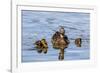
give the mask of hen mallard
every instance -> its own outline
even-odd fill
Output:
[[[65,59],[64,58],[64,49],[67,48],[69,43],[70,43],[67,36],[65,35],[65,31],[63,27],[60,27],[59,31],[58,31],[52,36],[52,40],[51,40],[53,47],[53,48],[60,49],[59,58],[61,60]]]
[[[38,53],[44,52],[46,54],[48,49],[48,45],[46,39],[41,39],[43,40],[39,40],[34,43],[35,45],[36,50],[37,48]]]

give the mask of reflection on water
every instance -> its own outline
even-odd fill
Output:
[[[90,38],[90,31],[89,26],[90,28],[89,21],[90,23],[89,17],[90,19],[90,14],[88,13],[83,13],[67,12],[51,12],[35,11],[30,11],[22,10],[22,29],[23,27],[22,32],[22,62],[33,62],[50,61],[58,61],[58,56],[59,50],[53,48],[51,42],[51,38],[53,34],[54,34],[56,30],[57,31],[59,26],[64,26],[64,27],[66,31],[66,33],[65,33],[68,37],[70,41],[69,47],[65,49],[64,58],[64,60],[81,60],[88,59],[90,58],[89,53],[90,55],[90,41],[89,36]],[[48,44],[48,53],[46,54],[43,53],[39,54],[36,50],[36,48],[34,48],[34,44],[32,44],[36,41],[42,39],[40,38],[45,38],[47,40]],[[83,38],[82,39],[82,47],[76,47],[75,43],[73,42],[76,40],[73,40],[79,37]]]

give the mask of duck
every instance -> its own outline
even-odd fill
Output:
[[[77,47],[81,47],[82,41],[82,39],[80,38],[76,38],[75,40],[75,44]]]
[[[60,50],[58,59],[61,60],[65,59],[64,58],[64,49],[67,48],[70,42],[69,41],[67,35],[65,35],[65,29],[62,27],[61,26],[58,32],[57,30],[53,36],[52,36],[51,40],[53,47],[53,48],[58,49]]]
[[[35,44],[35,48],[36,48],[38,53],[40,53],[44,52],[44,54],[46,54],[48,50],[48,45],[46,39],[42,39],[37,41],[33,44]]]

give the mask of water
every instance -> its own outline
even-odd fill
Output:
[[[22,55],[21,53],[22,58],[22,62],[34,62],[51,61],[58,61],[58,56],[59,50],[57,50],[53,48],[52,49],[51,39],[52,35],[59,29],[59,26],[64,26],[64,27],[66,31],[66,33],[65,33],[68,37],[70,41],[70,45],[65,49],[64,60],[74,60],[72,61],[77,60],[85,60],[90,58],[90,33],[89,35],[90,31],[90,15],[89,13],[75,12],[53,12],[47,11],[49,12],[43,11],[31,11],[23,10],[21,11],[22,17]],[[49,46],[47,54],[41,53],[42,54],[37,53],[37,52],[34,47],[34,45],[33,43],[37,40],[43,39],[41,38],[45,38],[47,41]],[[76,45],[74,43],[74,39],[79,38],[77,37],[81,37],[82,39],[82,47],[76,47]],[[32,50],[33,49],[35,50]]]

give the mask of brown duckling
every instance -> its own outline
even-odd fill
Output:
[[[77,47],[81,47],[82,41],[82,39],[81,38],[77,38],[76,40],[75,38],[75,44]]]
[[[38,53],[44,52],[46,54],[48,49],[48,45],[45,39],[41,39],[43,40],[39,40],[34,43],[36,48],[37,48]]]

